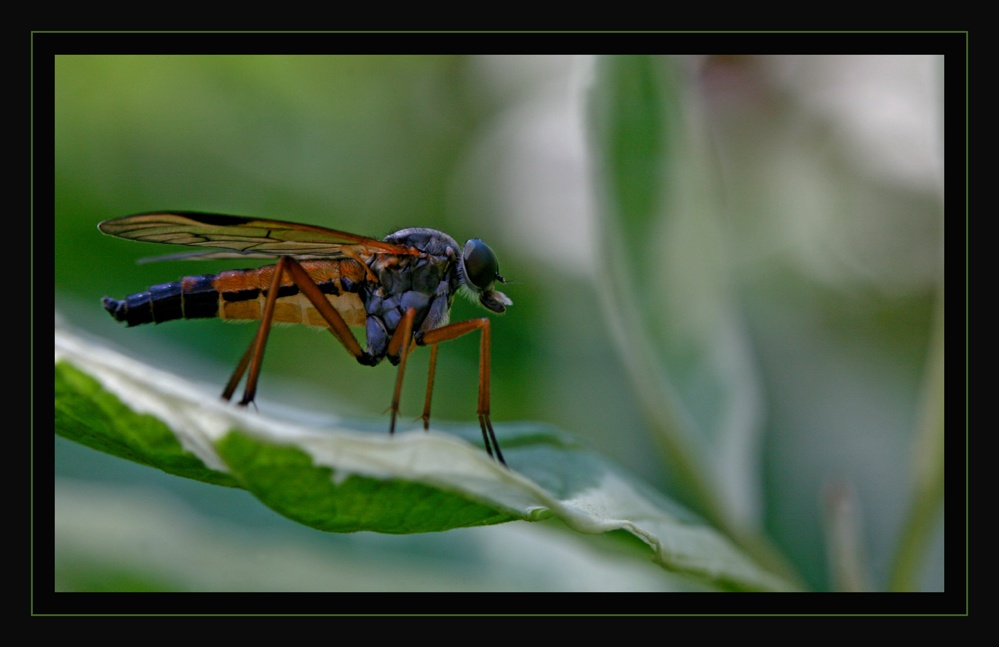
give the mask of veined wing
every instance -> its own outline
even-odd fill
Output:
[[[208,251],[176,255],[172,258],[195,258],[204,259],[244,257],[267,258],[289,255],[299,258],[338,258],[347,257],[358,259],[365,255],[375,253],[405,255],[419,255],[419,251],[413,248],[394,245],[375,239],[312,225],[282,221],[216,214],[179,211],[144,213],[101,222],[98,226],[100,231],[106,234],[131,240],[223,249],[228,251]]]

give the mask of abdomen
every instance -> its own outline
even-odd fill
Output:
[[[253,320],[260,319],[276,266],[270,265],[255,269],[231,270],[219,273],[184,277],[179,281],[150,287],[147,291],[127,296],[119,301],[106,296],[102,301],[105,308],[115,319],[131,326],[181,319],[216,318],[231,320]],[[323,261],[300,261],[303,266],[347,324],[353,326],[365,326],[364,306],[357,291],[365,277],[364,267],[349,258]],[[275,307],[274,322],[328,327],[325,321],[289,277],[284,276],[278,290],[278,299]]]

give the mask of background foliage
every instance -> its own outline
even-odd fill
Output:
[[[932,57],[590,58],[564,57],[60,56],[56,58],[56,183],[55,300],[60,316],[133,355],[219,391],[252,334],[252,327],[200,321],[125,329],[104,314],[98,300],[233,264],[134,263],[136,259],[175,250],[106,239],[95,228],[101,219],[154,209],[190,209],[297,220],[378,236],[412,224],[442,229],[460,240],[480,236],[497,251],[514,306],[494,323],[493,419],[552,423],[704,516],[756,554],[787,561],[811,588],[942,589],[942,443],[942,59]],[[686,585],[547,525],[523,523],[418,536],[329,535],[298,527],[240,492],[178,479],[56,439],[56,589],[669,590]],[[271,335],[258,405],[378,421],[391,395],[394,371],[361,368],[325,334],[289,327]],[[470,420],[474,413],[477,348],[472,337],[442,347],[434,409],[440,420]],[[422,393],[411,381],[403,411],[418,414]],[[472,303],[457,302],[453,319],[478,315]],[[420,353],[409,370],[419,376],[427,359]]]

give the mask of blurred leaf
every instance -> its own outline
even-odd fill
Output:
[[[677,58],[614,55],[598,60],[595,83],[589,97],[591,136],[599,201],[598,237],[605,266],[604,304],[624,361],[641,396],[647,414],[662,439],[678,475],[677,490],[688,491],[701,510],[716,522],[725,525],[757,518],[760,504],[757,443],[761,422],[760,389],[753,365],[748,339],[730,283],[719,224],[716,175],[708,160]]]
[[[653,548],[653,560],[669,570],[705,581],[716,587],[757,590],[789,589],[794,587],[753,563],[717,532],[554,431],[534,425],[504,426],[497,430],[511,470],[494,463],[481,449],[450,434],[416,431],[395,435],[365,433],[340,422],[325,425],[293,423],[230,407],[204,395],[195,386],[56,329],[56,430],[60,435],[183,476],[244,487],[277,512],[312,527],[337,532],[368,530],[390,533],[429,532],[515,520],[536,521],[556,516],[578,532],[593,534],[625,529]]]
[[[937,522],[944,510],[944,458],[945,452],[944,431],[945,425],[944,408],[944,315],[943,298],[941,294],[936,313],[934,337],[931,343],[928,364],[924,380],[919,423],[919,434],[915,448],[913,466],[914,485],[912,498],[894,557],[889,582],[890,589],[896,591],[917,591],[922,569],[931,553],[930,548]]]

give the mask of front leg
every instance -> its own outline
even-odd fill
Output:
[[[487,453],[503,465],[507,466],[497,442],[490,418],[490,358],[491,354],[490,323],[485,317],[451,324],[425,332],[417,333],[414,340],[417,345],[434,345],[460,337],[475,331],[480,331],[479,388],[477,413]],[[432,387],[432,376],[428,383],[428,392],[424,409],[425,426],[429,424],[430,394]],[[436,356],[432,356],[431,375],[434,368]]]

